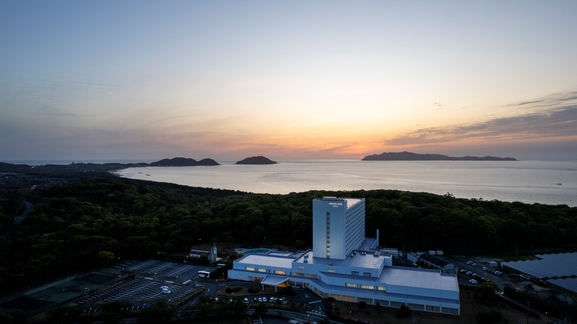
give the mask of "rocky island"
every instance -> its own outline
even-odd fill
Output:
[[[234,164],[245,164],[258,165],[273,164],[277,164],[277,162],[269,159],[263,156],[255,156],[251,157],[248,157],[240,161],[238,161]]]
[[[221,165],[214,160],[207,158],[197,161],[191,158],[176,157],[171,159],[163,159],[159,161],[150,163],[150,166],[173,167],[171,166],[210,166]]]
[[[375,154],[363,157],[362,161],[518,161],[514,158],[507,157],[503,158],[490,156],[480,157],[472,156],[456,157],[452,157],[440,154],[421,154],[409,152],[403,151],[405,152],[386,152],[379,154]]]

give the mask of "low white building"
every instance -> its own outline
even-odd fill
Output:
[[[189,253],[189,257],[196,258],[200,258],[202,254],[203,255],[206,255],[208,260],[209,261],[213,262],[218,260],[217,253],[217,248],[215,244],[214,243],[212,247],[198,246],[193,246],[190,251]]]
[[[260,282],[261,284],[275,286],[294,285],[310,289],[322,297],[332,297],[338,300],[352,302],[362,302],[397,308],[404,304],[414,310],[460,315],[459,289],[456,274],[443,274],[438,271],[432,270],[392,267],[392,255],[383,255],[375,248],[380,244],[374,239],[358,239],[359,228],[355,224],[362,218],[363,227],[362,232],[364,237],[364,199],[355,199],[327,197],[313,200],[313,235],[322,235],[322,240],[313,238],[313,249],[297,255],[286,253],[250,254],[235,261],[232,268],[228,273],[229,279]],[[348,250],[348,254],[341,251]]]

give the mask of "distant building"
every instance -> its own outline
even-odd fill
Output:
[[[569,253],[545,254],[540,254],[534,255],[539,259],[533,260],[502,262],[501,267],[507,267],[523,274],[529,278],[535,278],[550,283],[559,292],[570,295],[572,299],[577,299],[577,252]]]
[[[455,273],[455,268],[454,264],[450,263],[449,262],[427,253],[424,253],[419,256],[419,261],[428,266],[432,268],[440,270],[443,273]]]
[[[208,261],[216,261],[217,259],[217,248],[215,244],[211,247],[199,246],[193,246],[190,251],[189,256],[190,257],[196,258],[200,258],[202,254],[207,255],[208,259]]]
[[[404,304],[414,310],[460,315],[459,285],[455,274],[445,274],[435,270],[394,267],[391,254],[383,255],[378,247],[378,240],[371,238],[365,238],[365,199],[325,197],[313,200],[313,249],[298,254],[269,252],[265,254],[249,254],[235,261],[232,269],[227,272],[230,279],[259,282],[263,285],[269,285],[277,287],[288,286],[296,286],[310,289],[320,296],[348,302],[362,302],[397,308]]]

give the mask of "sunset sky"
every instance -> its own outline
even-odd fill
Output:
[[[276,160],[306,158],[360,158],[369,154],[404,151],[453,155],[508,156],[523,159],[577,159],[577,0],[541,1],[240,1],[37,1],[0,1],[0,161],[23,160],[73,160],[154,159],[178,156],[235,160],[260,154]]]

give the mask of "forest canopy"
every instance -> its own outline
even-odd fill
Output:
[[[455,198],[451,195],[440,195],[392,190],[350,191],[346,192],[312,191],[282,195],[245,193],[237,191],[191,187],[118,178],[82,180],[62,183],[32,191],[24,198],[34,204],[32,212],[13,232],[0,238],[0,291],[13,288],[81,267],[106,265],[118,259],[152,257],[161,254],[186,254],[192,245],[209,244],[218,242],[247,247],[268,246],[283,246],[296,250],[310,247],[312,240],[312,199],[323,196],[362,197],[366,199],[366,236],[374,238],[376,229],[380,229],[380,246],[411,250],[443,250],[449,254],[512,254],[517,246],[520,251],[577,251],[577,208],[564,205],[555,206]],[[3,194],[0,200],[0,215],[5,221],[8,214],[13,215],[17,207],[13,203],[24,199],[9,199]]]

